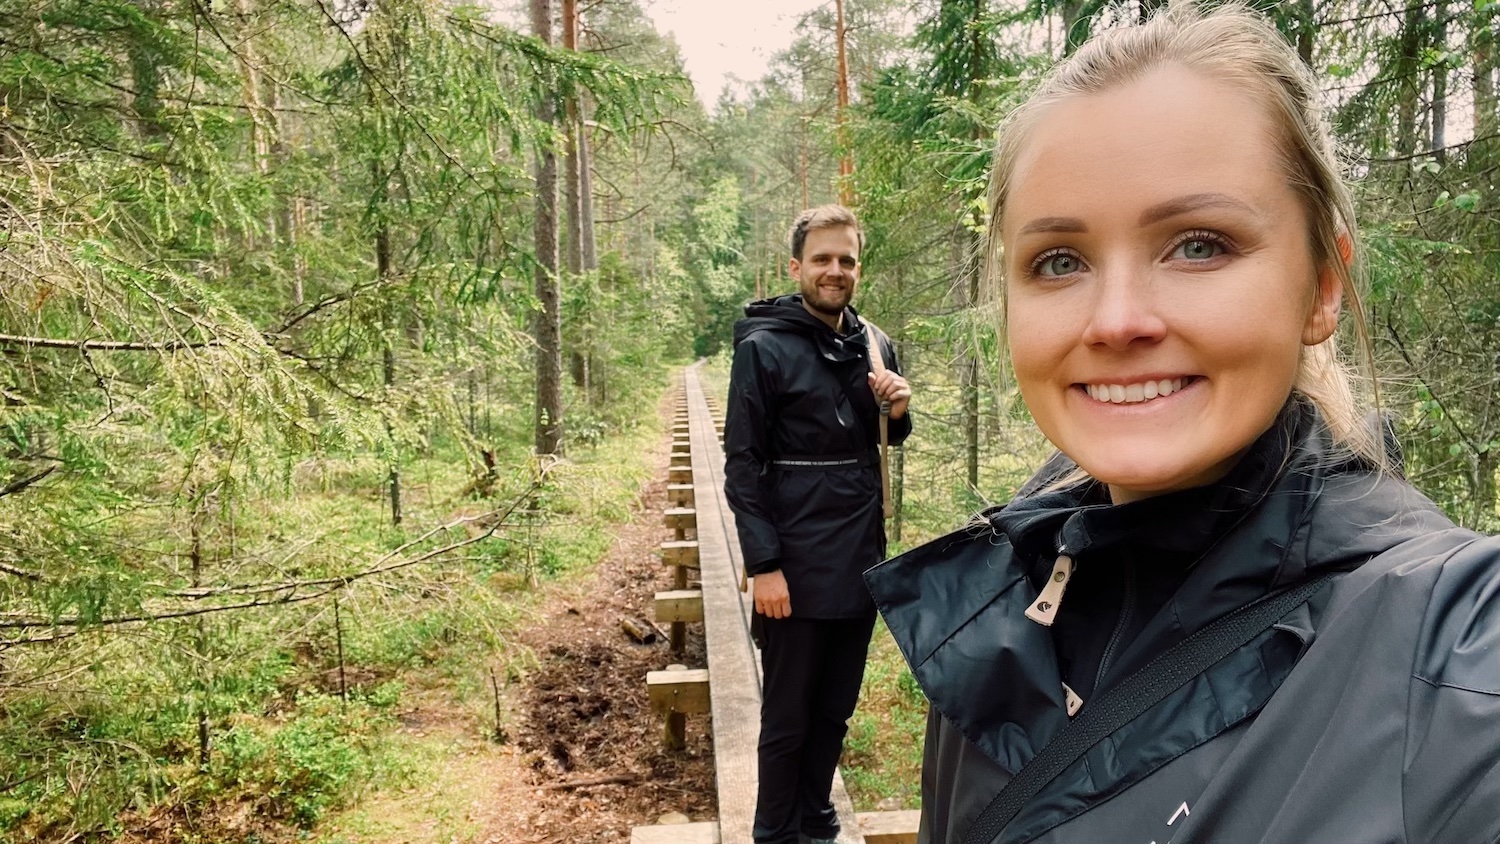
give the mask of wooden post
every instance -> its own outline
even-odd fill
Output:
[[[665,715],[664,740],[671,749],[680,750],[685,747],[685,727],[687,714],[705,714],[710,711],[709,672],[705,669],[688,669],[683,664],[668,665],[667,670],[648,672],[647,679],[649,699],[654,710]]]
[[[665,622],[670,624],[670,640],[673,653],[681,653],[685,646],[685,625],[690,622],[701,622],[703,618],[703,602],[701,590],[676,590],[656,593],[654,599],[655,617],[658,623]]]

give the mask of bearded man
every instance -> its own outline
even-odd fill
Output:
[[[877,449],[882,402],[889,402],[889,441],[900,444],[912,429],[907,411],[911,390],[900,371],[890,339],[849,306],[859,283],[864,236],[852,211],[830,204],[802,212],[792,226],[789,270],[801,292],[751,303],[737,323],[725,427],[726,497],[735,515],[746,572],[753,577],[756,638],[761,647],[763,690],[758,756],[759,786],[753,833],[756,844],[833,841],[840,825],[829,796],[848,722],[856,704],[876,612],[861,573],[883,559],[886,547]]]

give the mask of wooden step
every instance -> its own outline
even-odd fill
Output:
[[[661,543],[660,547],[664,564],[676,566],[697,567],[699,563],[699,543],[695,540],[675,540]]]
[[[683,507],[694,507],[694,486],[690,483],[674,483],[668,485],[667,490],[668,502],[674,506]]]
[[[677,530],[696,530],[696,510],[692,508],[672,508],[664,511],[664,525],[670,529]]]
[[[705,669],[693,669],[679,668],[659,671],[650,671],[647,675],[648,693],[652,709],[659,714],[676,713],[686,715],[701,715],[710,712],[709,670]]]
[[[630,844],[720,844],[720,836],[717,822],[699,822],[695,823],[634,827],[631,832]]]
[[[673,466],[669,467],[668,480],[670,484],[690,484],[693,480],[693,472],[691,466]]]
[[[664,742],[670,749],[679,750],[685,749],[686,719],[688,715],[700,715],[708,713],[711,708],[709,673],[707,669],[688,669],[682,665],[671,665],[664,671],[652,671],[647,674],[648,695],[653,711],[664,717]]]
[[[920,817],[920,810],[897,810],[862,813],[856,815],[862,835],[866,844],[916,844]]]
[[[703,602],[701,590],[671,590],[656,592],[654,598],[655,620],[660,623],[677,622],[703,622]]]

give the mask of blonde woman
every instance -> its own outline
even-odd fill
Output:
[[[1239,5],[1206,12],[1181,3],[1142,25],[1102,33],[1058,67],[1001,128],[992,187],[991,276],[1002,299],[1011,370],[1036,424],[1059,452],[1015,501],[970,527],[873,568],[866,576],[879,609],[932,704],[924,758],[921,838],[927,844],[1046,842],[1277,844],[1500,841],[1500,542],[1459,529],[1395,473],[1336,349],[1339,313],[1359,319],[1357,229],[1311,76],[1271,24]]]

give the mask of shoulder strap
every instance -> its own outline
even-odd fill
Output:
[[[886,369],[880,344],[874,326],[866,320],[865,325],[865,332],[869,349],[869,361],[872,372],[878,375]]]
[[[1327,574],[1300,585],[1267,595],[1213,622],[1172,647],[1091,704],[1069,723],[997,793],[963,835],[961,844],[990,844],[1043,787],[1074,763],[1093,746],[1234,651],[1244,646],[1308,599],[1330,578]]]

